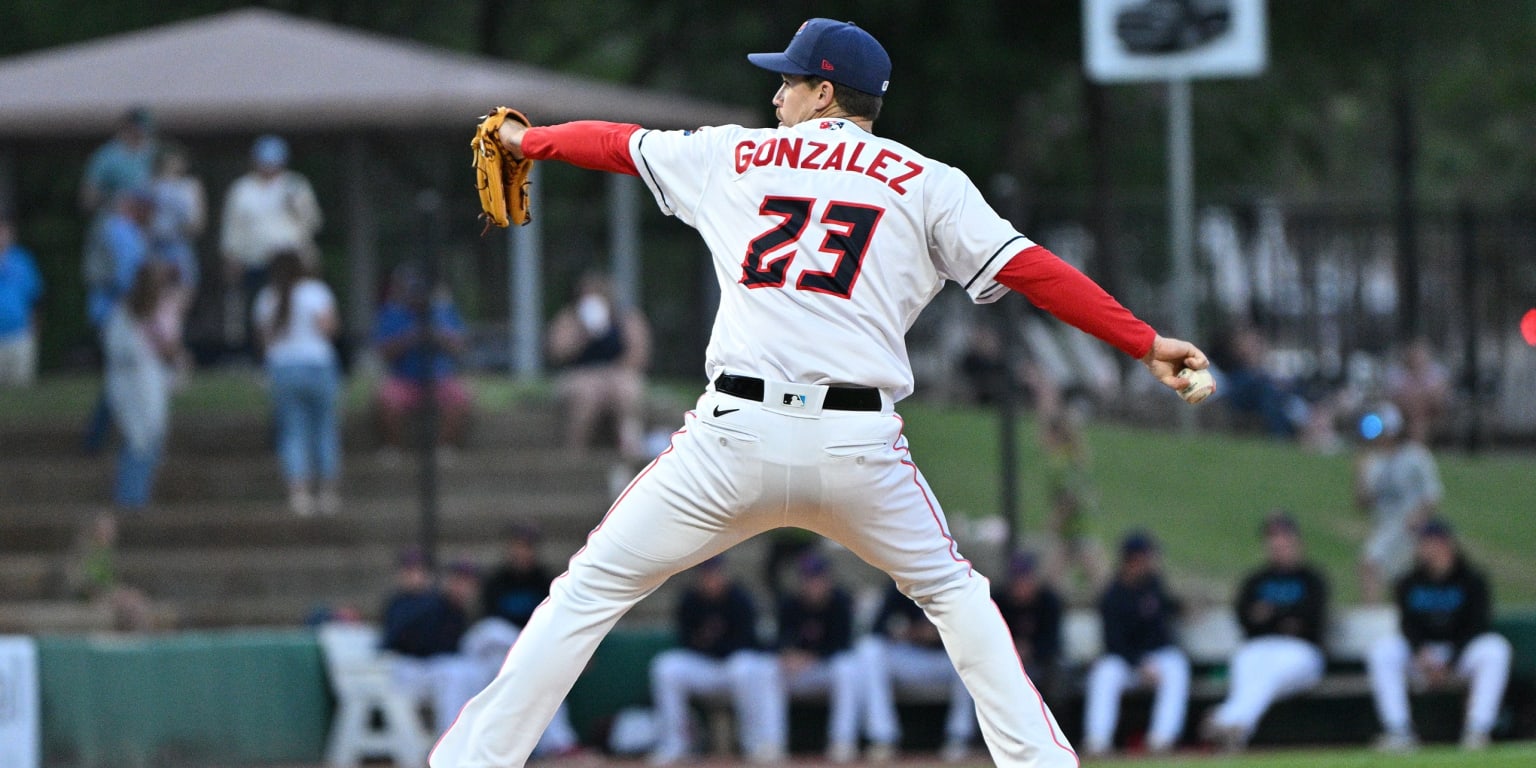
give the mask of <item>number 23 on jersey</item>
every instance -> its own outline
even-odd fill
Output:
[[[862,268],[862,263],[876,228],[885,212],[884,208],[860,203],[830,201],[823,208],[816,199],[767,195],[760,205],[760,215],[779,218],[779,222],[750,241],[742,264],[743,273],[739,282],[750,289],[785,286],[788,271],[798,251],[798,244],[813,215],[820,209],[819,221],[827,232],[817,251],[837,256],[830,271],[803,270],[794,283],[795,289],[828,294],[845,299],[849,299]]]

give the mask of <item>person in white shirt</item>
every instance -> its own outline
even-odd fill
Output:
[[[247,351],[253,351],[256,341],[253,327],[248,324],[252,299],[266,282],[268,269],[278,253],[290,250],[298,252],[308,266],[314,267],[316,257],[314,238],[322,223],[321,210],[307,177],[287,168],[289,150],[286,142],[276,135],[264,135],[257,139],[252,148],[252,170],[236,180],[227,193],[222,214],[220,248],[224,258],[226,286],[226,334],[231,343],[244,343]]]
[[[277,449],[288,485],[291,511],[301,516],[336,513],[340,503],[337,482],[340,464],[338,398],[341,376],[332,340],[339,326],[334,294],[323,281],[310,276],[297,250],[286,250],[272,261],[270,284],[258,295],[254,315],[270,378],[277,428]]]
[[[1443,495],[1443,487],[1433,455],[1425,446],[1406,437],[1403,413],[1392,403],[1382,403],[1361,418],[1358,431],[1365,442],[1355,468],[1355,489],[1357,505],[1370,515],[1372,529],[1363,546],[1360,563],[1361,593],[1366,603],[1382,600],[1384,588],[1412,569],[1415,529],[1437,511]]]

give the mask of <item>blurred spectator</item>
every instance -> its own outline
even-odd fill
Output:
[[[890,762],[894,757],[902,735],[893,694],[896,687],[948,688],[949,700],[941,757],[948,763],[966,760],[977,728],[974,702],[945,651],[938,631],[920,607],[893,584],[887,589],[870,633],[857,642],[857,651],[863,672],[865,717],[865,735],[869,742],[867,758],[875,762]]]
[[[1416,338],[1403,349],[1401,359],[1389,368],[1386,377],[1387,395],[1402,412],[1405,422],[1405,433],[1410,440],[1429,445],[1450,404],[1451,392],[1450,376],[1445,366],[1434,358],[1432,346],[1426,338]]]
[[[104,334],[107,319],[128,293],[141,266],[151,259],[147,227],[154,211],[152,197],[146,187],[135,187],[117,192],[111,203],[96,220],[87,235],[82,272],[86,295],[88,321],[98,334],[105,362],[106,355]],[[109,399],[104,389],[88,418],[82,441],[85,452],[93,454],[100,450],[108,438],[113,420]]]
[[[820,536],[810,531],[795,527],[783,527],[767,532],[764,536],[768,544],[768,551],[763,560],[763,579],[775,602],[787,594],[785,573],[793,571],[800,558],[814,550],[822,540]]]
[[[1052,578],[1070,584],[1076,575],[1091,593],[1100,589],[1107,575],[1108,565],[1103,546],[1096,533],[1095,522],[1099,512],[1098,491],[1092,475],[1091,456],[1083,432],[1081,411],[1063,406],[1058,397],[1045,394],[1057,392],[1054,386],[1042,386],[1038,405],[1042,447],[1046,459],[1047,487],[1051,507],[1050,528],[1054,540],[1052,562],[1049,572]]]
[[[387,370],[376,395],[378,419],[387,457],[393,460],[405,446],[408,420],[422,409],[430,381],[437,408],[440,443],[460,448],[464,446],[472,400],[468,387],[458,373],[458,360],[467,348],[466,328],[445,285],[430,290],[418,271],[404,264],[393,271],[387,298],[377,315],[373,340]],[[422,316],[430,312],[430,332],[423,332]]]
[[[136,187],[119,192],[87,236],[86,253],[82,268],[83,281],[87,290],[87,315],[93,327],[100,329],[111,311],[126,295],[140,266],[153,258],[148,228],[155,211],[153,197],[147,187]]]
[[[645,384],[644,372],[649,362],[651,343],[649,326],[641,312],[617,305],[608,276],[591,272],[580,279],[574,300],[557,314],[550,324],[547,345],[551,363],[561,369],[557,387],[568,408],[566,443],[571,450],[584,451],[591,447],[597,419],[606,413],[612,415],[617,425],[619,448],[626,458],[643,458],[642,414]]]
[[[1405,437],[1403,416],[1397,407],[1384,402],[1362,417],[1358,425],[1364,444],[1356,463],[1355,489],[1358,506],[1371,515],[1372,530],[1364,545],[1360,567],[1363,599],[1370,603],[1382,599],[1383,586],[1406,573],[1411,566],[1414,548],[1414,529],[1437,510],[1443,491],[1434,457],[1426,447]]]
[[[1027,552],[1017,552],[1010,558],[1006,581],[993,591],[993,598],[1011,633],[1020,661],[1038,689],[1045,692],[1053,689],[1060,662],[1063,601],[1043,578],[1035,555]]]
[[[677,635],[681,646],[662,652],[653,659],[650,669],[652,696],[657,712],[660,741],[649,759],[652,765],[673,765],[690,755],[688,696],[694,694],[728,694],[734,702],[742,750],[751,762],[773,762],[781,759],[780,745],[774,741],[769,702],[763,693],[773,689],[778,669],[773,657],[759,650],[755,634],[757,611],[747,591],[727,575],[722,557],[715,557],[694,568],[694,582],[681,597],[676,614]]]
[[[1155,688],[1147,745],[1150,752],[1161,753],[1172,749],[1183,730],[1188,702],[1190,661],[1174,642],[1173,622],[1181,610],[1181,603],[1167,592],[1161,577],[1157,544],[1148,533],[1132,532],[1122,541],[1119,571],[1099,602],[1105,653],[1091,666],[1086,683],[1084,755],[1101,756],[1112,750],[1122,694],[1128,689],[1142,684]]]
[[[277,450],[288,486],[290,509],[299,516],[337,513],[340,503],[338,480],[341,454],[339,404],[340,372],[333,343],[339,324],[335,297],[325,282],[310,276],[297,251],[280,252],[273,260],[270,271],[271,282],[257,297],[254,315],[260,344],[265,356],[277,428]]]
[[[108,316],[103,332],[103,345],[106,362],[106,396],[115,423],[123,439],[119,454],[114,501],[121,510],[140,510],[148,504],[169,425],[170,394],[175,383],[177,367],[186,355],[180,344],[181,299],[171,268],[162,262],[150,261],[140,265],[127,296]]]
[[[508,528],[506,535],[506,555],[502,564],[480,583],[477,597],[483,617],[473,625],[461,644],[461,652],[479,661],[486,674],[481,687],[491,682],[535,609],[548,596],[552,575],[537,559],[538,532],[532,526],[517,524]],[[561,704],[534,751],[535,756],[566,756],[579,750],[579,743],[566,706]]]
[[[812,693],[827,694],[829,699],[827,757],[833,763],[846,763],[856,759],[858,743],[858,699],[861,670],[852,649],[853,606],[850,595],[833,579],[828,561],[816,553],[807,553],[798,561],[799,589],[781,599],[778,608],[778,684],[764,694],[774,699],[767,710],[772,723],[769,736],[780,754],[787,752],[789,699],[793,696]]]
[[[120,583],[115,565],[119,529],[115,514],[102,511],[80,529],[66,573],[66,581],[70,593],[77,597],[106,607],[110,613],[113,630],[140,633],[154,629],[153,611],[148,597],[140,590]]]
[[[1267,563],[1245,579],[1238,594],[1236,612],[1247,638],[1235,653],[1229,665],[1227,698],[1207,717],[1201,735],[1231,752],[1244,748],[1267,710],[1275,700],[1299,693],[1319,683],[1326,668],[1321,646],[1329,591],[1323,575],[1304,561],[1299,529],[1293,517],[1283,510],[1269,514],[1262,528]]]
[[[113,137],[94,152],[88,160],[79,191],[79,198],[82,209],[88,213],[96,213],[116,200],[121,193],[131,189],[147,187],[154,174],[154,161],[157,150],[151,115],[145,107],[133,107],[120,119]]]
[[[469,618],[463,598],[464,586],[442,590],[434,587],[432,574],[422,553],[413,547],[400,555],[396,577],[396,591],[388,599],[382,611],[382,649],[395,655],[391,661],[392,675],[396,685],[411,695],[430,702],[437,732],[441,733],[450,726],[464,705],[485,684],[485,675],[473,661],[459,653],[460,641],[468,630]]]
[[[552,573],[538,561],[537,546],[539,536],[537,530],[528,525],[516,524],[509,528],[505,537],[505,556],[502,564],[485,579],[480,598],[483,615],[499,617],[518,629],[524,627],[535,609],[548,597]]]
[[[1310,410],[1305,400],[1287,390],[1267,368],[1268,344],[1255,329],[1241,328],[1234,331],[1224,342],[1213,346],[1211,357],[1217,369],[1217,389],[1228,408],[1237,414],[1255,420],[1269,435],[1294,438],[1310,418]]]
[[[1429,519],[1418,534],[1416,568],[1395,585],[1401,633],[1381,637],[1369,651],[1367,665],[1378,715],[1384,730],[1377,747],[1389,751],[1408,751],[1416,746],[1408,697],[1408,681],[1434,686],[1456,677],[1470,682],[1461,746],[1472,750],[1486,748],[1509,677],[1512,655],[1511,642],[1491,630],[1491,596],[1486,577],[1463,556],[1450,526],[1441,519]]]
[[[0,387],[29,387],[35,382],[37,367],[37,305],[43,293],[42,279],[30,251],[18,243],[13,216],[0,206]]]
[[[157,257],[175,265],[179,284],[190,295],[195,295],[200,279],[200,265],[195,249],[195,243],[206,223],[206,209],[203,185],[199,179],[188,172],[188,157],[183,149],[168,146],[160,151],[156,164],[155,175],[148,187],[153,198],[154,213],[148,226],[152,249]]]
[[[267,282],[266,272],[275,256],[283,251],[297,251],[309,266],[314,266],[317,259],[314,237],[321,227],[321,212],[310,183],[302,174],[288,169],[289,149],[285,139],[271,134],[261,136],[254,142],[251,153],[252,169],[233,183],[226,195],[223,208],[220,247],[225,265],[226,319],[227,341],[244,344],[247,351],[254,351],[256,340],[249,323],[249,315],[255,295]]]
[[[1009,388],[1017,386],[1017,379],[1011,366],[1004,358],[1003,341],[997,329],[990,324],[978,323],[971,327],[966,348],[959,363],[960,372],[967,385],[968,401],[978,405],[989,405],[997,403]]]

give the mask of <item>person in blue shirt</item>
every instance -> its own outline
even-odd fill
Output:
[[[386,601],[381,614],[381,647],[389,654],[392,677],[397,688],[431,704],[437,731],[442,732],[451,724],[462,707],[484,684],[484,674],[476,663],[460,653],[460,644],[470,626],[465,600],[473,590],[456,587],[455,580],[477,585],[475,574],[455,564],[444,587],[439,587],[422,551],[413,547],[403,550],[397,562],[396,590]]]
[[[0,209],[0,387],[28,387],[35,381],[37,364],[36,307],[43,293],[43,283],[30,251],[17,243],[14,222],[8,211]]]
[[[1509,678],[1513,649],[1509,640],[1492,630],[1492,598],[1486,575],[1465,558],[1448,521],[1432,516],[1418,529],[1414,569],[1397,582],[1395,591],[1400,631],[1381,636],[1367,654],[1367,666],[1377,713],[1385,731],[1376,743],[1379,750],[1395,752],[1410,751],[1417,746],[1409,701],[1410,682],[1433,687],[1459,677],[1468,683],[1461,747],[1473,751],[1487,747]]]
[[[787,751],[789,702],[792,697],[809,694],[825,694],[828,702],[827,759],[834,763],[847,763],[857,758],[860,678],[863,673],[853,649],[853,598],[834,578],[827,559],[811,551],[798,560],[799,589],[778,599],[777,663],[779,674],[776,686],[763,694],[774,702],[768,711],[772,736],[781,752]]]
[[[1132,686],[1149,685],[1155,689],[1147,746],[1154,753],[1166,752],[1174,746],[1183,730],[1187,709],[1190,674],[1190,660],[1175,643],[1173,623],[1182,610],[1181,602],[1167,591],[1162,579],[1157,544],[1150,534],[1138,530],[1127,535],[1122,542],[1119,568],[1115,579],[1105,591],[1099,603],[1105,652],[1091,667],[1086,682],[1084,755],[1103,756],[1112,748],[1123,692]]]
[[[139,270],[150,259],[152,254],[147,228],[154,211],[153,198],[146,187],[133,187],[117,192],[111,203],[96,220],[87,236],[85,257],[82,266],[82,275],[87,294],[87,319],[100,335],[109,316],[128,293]],[[100,451],[111,431],[113,416],[104,391],[93,408],[84,431],[83,448],[89,455]]]
[[[80,185],[79,196],[82,209],[89,213],[96,213],[113,202],[119,194],[127,190],[148,186],[154,174],[154,162],[158,149],[150,113],[145,107],[133,107],[121,118],[113,138],[94,151],[89,159]]]
[[[388,298],[377,313],[373,342],[385,364],[385,377],[376,395],[377,415],[386,450],[403,450],[409,418],[419,411],[425,400],[429,381],[438,409],[441,443],[462,448],[473,398],[458,373],[458,359],[467,347],[466,327],[445,287],[430,291],[419,271],[404,265],[393,272]],[[430,328],[424,331],[421,320],[430,305]]]
[[[680,598],[674,620],[680,646],[657,654],[650,666],[652,696],[657,712],[659,743],[649,759],[651,766],[674,765],[690,755],[688,697],[697,694],[728,694],[734,702],[741,746],[751,762],[768,763],[782,760],[782,748],[773,734],[774,720],[764,693],[774,689],[778,668],[773,656],[761,650],[756,636],[757,610],[749,593],[726,572],[723,558],[718,556],[694,567],[694,581]]]
[[[918,604],[903,593],[894,582],[886,587],[880,607],[869,632],[856,643],[856,651],[863,674],[863,729],[869,743],[865,756],[867,763],[890,763],[895,757],[903,734],[894,694],[899,689],[948,690],[948,707],[940,756],[947,763],[965,762],[978,727],[975,702],[945,650],[937,627]]]
[[[1325,659],[1321,644],[1327,616],[1328,587],[1324,575],[1305,561],[1298,523],[1288,511],[1278,509],[1267,516],[1261,528],[1266,556],[1265,564],[1247,577],[1239,588],[1235,611],[1247,638],[1230,659],[1228,697],[1212,711],[1202,726],[1202,735],[1230,752],[1244,748],[1268,708],[1277,700],[1299,693],[1319,683],[1325,671]]]

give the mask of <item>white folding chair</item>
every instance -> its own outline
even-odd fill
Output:
[[[326,750],[327,764],[337,768],[348,768],[359,765],[363,758],[386,755],[400,768],[423,768],[433,739],[426,729],[414,698],[398,690],[393,683],[387,659],[379,652],[379,630],[374,626],[332,623],[319,627],[318,638],[324,656],[327,674],[338,702]],[[379,719],[375,728],[375,712]]]

